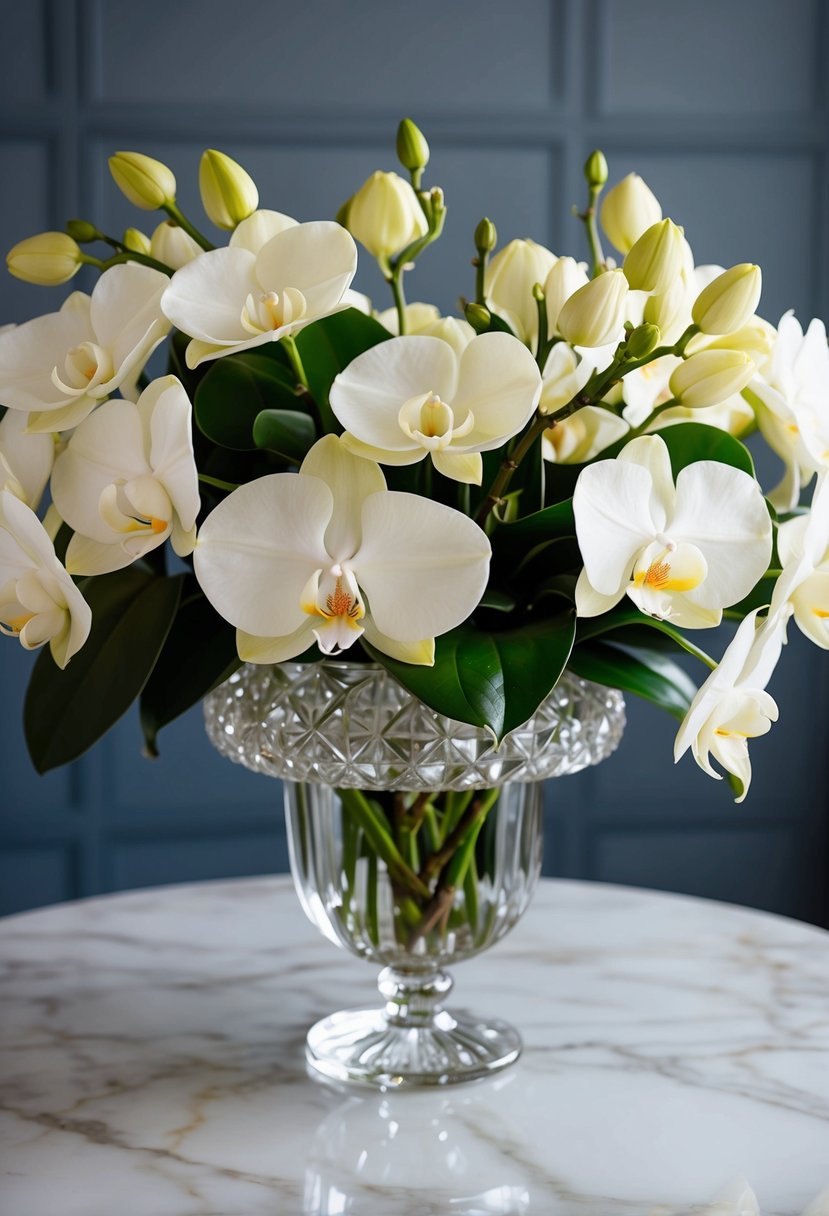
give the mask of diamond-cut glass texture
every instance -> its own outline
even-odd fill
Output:
[[[526,782],[571,774],[608,757],[619,743],[625,723],[622,693],[565,674],[528,723],[508,734],[497,747],[487,731],[440,716],[415,698],[380,666],[326,660],[311,664],[286,663],[278,666],[246,665],[204,700],[207,733],[219,752],[236,762],[276,778],[361,789],[401,790],[489,788],[507,782]]]

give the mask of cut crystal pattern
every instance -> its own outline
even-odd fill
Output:
[[[625,722],[624,703],[621,693],[565,673],[533,717],[496,744],[485,730],[441,716],[420,702],[379,665],[326,660],[310,664],[286,663],[276,666],[246,665],[204,699],[207,734],[222,755],[253,770],[276,778],[367,790],[401,790],[492,788],[507,782],[529,782],[575,773],[608,757],[620,742]]]

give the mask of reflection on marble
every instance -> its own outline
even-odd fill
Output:
[[[310,1080],[304,1071],[302,1047],[305,1029],[326,1011],[374,999],[374,969],[335,950],[306,923],[286,879],[172,888],[90,901],[8,919],[0,924],[0,1163],[0,1210],[4,1216],[431,1216],[737,1216],[829,1216],[829,935],[803,925],[714,903],[587,884],[544,882],[525,921],[490,953],[456,968],[458,1002],[511,1020],[523,1030],[527,1050],[515,1069],[476,1084],[438,1092],[346,1093]]]

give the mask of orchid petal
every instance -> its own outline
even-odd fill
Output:
[[[490,450],[519,432],[530,419],[541,396],[542,381],[536,361],[525,346],[516,338],[504,333],[482,334],[470,342],[459,359],[457,391],[451,401],[455,417],[461,419],[471,412],[474,416],[474,429],[462,445],[480,451]]]
[[[353,454],[336,436],[328,435],[316,442],[305,457],[300,469],[300,475],[319,478],[328,488],[333,498],[333,510],[324,537],[325,549],[335,563],[350,559],[358,548],[361,537],[361,514],[363,503],[369,496],[386,490],[386,481],[378,465]]]
[[[365,459],[389,466],[400,467],[415,464],[427,455],[427,449],[419,445],[405,450],[392,450],[378,447],[362,442],[346,430],[340,437],[343,444],[350,452]]]
[[[150,352],[146,344],[161,340],[169,328],[161,311],[161,298],[170,281],[164,273],[136,263],[128,263],[110,268],[102,274],[92,293],[90,305],[90,320],[97,344],[106,349],[118,374],[117,383],[136,360],[144,361]]]
[[[624,597],[625,589],[623,585],[615,594],[605,595],[599,592],[591,585],[586,569],[582,569],[577,581],[575,593],[576,612],[578,617],[594,617],[610,610]]]
[[[42,411],[59,408],[65,404],[65,398],[54,386],[51,379],[52,368],[62,364],[68,350],[94,337],[90,319],[90,298],[82,293],[74,292],[64,303],[59,312],[39,317],[0,334],[0,404],[27,411]]]
[[[166,317],[181,331],[202,342],[221,347],[243,343],[251,336],[242,325],[241,314],[247,295],[260,291],[255,276],[256,257],[245,248],[226,248],[205,253],[183,267],[174,274],[161,299],[161,307]]]
[[[27,432],[28,414],[10,409],[0,421],[0,486],[11,490],[35,511],[38,507],[50,475],[55,457],[55,443],[52,434],[34,434]]]
[[[365,639],[371,645],[385,654],[399,661],[422,666],[433,666],[435,658],[435,639],[431,638],[413,642],[399,642],[378,630],[371,617],[367,616],[363,621]]]
[[[256,211],[239,223],[229,239],[230,248],[243,248],[256,255],[265,244],[274,236],[288,228],[298,226],[296,220],[284,214],[271,210],[261,209]]]
[[[305,298],[310,318],[320,317],[336,308],[355,275],[357,264],[357,249],[353,237],[346,229],[331,221],[317,221],[289,227],[272,237],[259,251],[256,258],[255,276],[262,290],[282,292],[287,288],[298,288]]]
[[[151,383],[140,397],[137,407],[145,426],[150,425],[150,462],[154,477],[166,490],[183,529],[187,532],[193,528],[200,508],[200,499],[192,438],[192,408],[184,388],[175,376],[167,376]]]
[[[573,501],[577,537],[587,575],[593,588],[605,596],[617,595],[626,584],[639,551],[653,540],[658,528],[654,523],[651,514],[653,483],[649,470],[636,463],[619,459],[596,462],[582,470],[576,484]]]
[[[84,395],[62,407],[42,411],[34,410],[28,414],[27,431],[32,434],[46,434],[74,429],[89,416],[101,401],[89,395]]]
[[[675,489],[669,453],[664,440],[657,436],[642,436],[631,441],[620,451],[618,459],[623,462],[630,462],[648,470],[652,480],[652,492],[650,498],[650,516],[657,532],[663,531],[669,518],[673,515],[675,500]]]
[[[238,655],[243,661],[258,664],[274,664],[288,661],[300,655],[314,643],[314,619],[306,616],[300,626],[290,634],[279,637],[258,637],[237,628],[236,642]]]
[[[483,472],[483,465],[482,458],[479,452],[468,453],[456,451],[449,449],[431,451],[431,459],[436,470],[443,475],[458,482],[480,486],[482,482]]]

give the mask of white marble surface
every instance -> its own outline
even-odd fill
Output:
[[[325,1012],[372,999],[374,969],[337,951],[304,920],[287,879],[162,889],[66,905],[0,923],[0,962],[4,975],[0,1016],[0,1212],[7,1216],[535,1216],[679,1216],[694,1212],[828,1216],[829,1204],[829,934],[792,922],[708,902],[589,884],[544,882],[527,917],[499,947],[456,968],[458,1002],[513,1020],[524,1033],[526,1052],[517,1066],[489,1081],[437,1092],[341,1093],[306,1077],[301,1049],[306,1027]]]

